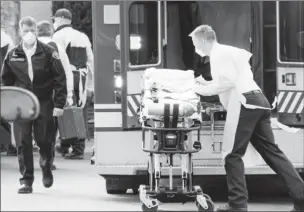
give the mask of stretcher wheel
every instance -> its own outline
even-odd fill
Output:
[[[142,211],[145,212],[156,212],[158,209],[158,205],[155,206],[151,208],[149,208],[144,204],[142,202],[142,206],[140,207],[142,207]]]
[[[138,195],[136,194],[140,194],[139,193],[138,189],[134,188],[132,189],[133,193],[133,194]]]
[[[206,198],[206,200],[208,207],[207,209],[203,208],[200,204],[197,203],[198,211],[201,212],[213,212],[215,207],[214,208],[214,204],[212,200],[207,198],[208,197],[204,197]]]
[[[211,197],[207,194],[203,194],[203,196],[207,199],[211,200]]]

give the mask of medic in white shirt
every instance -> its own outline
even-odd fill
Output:
[[[228,204],[216,211],[247,211],[248,192],[246,186],[244,171],[244,164],[242,159],[250,142],[272,169],[283,178],[291,195],[294,200],[294,209],[300,210],[304,210],[304,185],[303,181],[288,159],[275,143],[270,120],[271,111],[270,104],[254,80],[249,61],[251,57],[251,53],[243,49],[217,43],[216,34],[211,26],[205,25],[201,25],[190,34],[197,53],[202,57],[206,55],[210,57],[211,74],[213,79],[212,81],[206,81],[201,77],[193,87],[195,92],[203,96],[219,95],[220,100],[223,106],[227,111],[227,116],[225,129],[223,139],[223,158],[225,161],[225,168],[227,176],[228,194]]]
[[[87,120],[86,115],[87,117],[87,103],[86,105],[87,98],[92,98],[94,90],[94,72],[93,57],[92,46],[89,39],[87,35],[73,28],[71,24],[72,22],[72,13],[68,10],[63,8],[58,10],[57,10],[53,17],[55,32],[53,35],[53,40],[66,51],[67,55],[68,55],[72,71],[74,75],[74,84],[75,100],[76,106],[83,108],[83,112],[85,120]],[[61,145],[56,147],[56,150],[60,153],[67,159],[84,159],[85,139],[72,139],[74,140],[61,142]],[[73,152],[69,153],[69,148],[72,147],[72,151]]]

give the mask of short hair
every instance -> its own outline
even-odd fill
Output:
[[[53,28],[52,24],[48,21],[44,20],[46,21],[41,21],[37,23],[38,37],[51,37],[53,34]]]
[[[209,42],[213,42],[213,41],[217,40],[216,34],[214,30],[213,30],[211,26],[207,25],[201,25],[197,27],[189,36],[191,37],[196,36],[198,38],[205,40]]]
[[[53,18],[59,17],[62,18],[69,20],[72,20],[72,15],[71,11],[65,8],[60,8],[62,9],[58,9],[54,15]]]
[[[19,28],[21,29],[23,25],[28,25],[26,26],[32,27],[32,26],[36,28],[37,26],[36,20],[32,17],[31,16],[27,16],[22,18],[21,19],[19,22]]]

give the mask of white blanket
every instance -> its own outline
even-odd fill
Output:
[[[192,92],[191,90],[195,81],[194,74],[195,73],[191,70],[183,71],[185,70],[167,69],[162,69],[150,68],[145,71],[143,78],[144,78],[145,89],[149,89],[155,84],[160,88],[170,91],[172,93],[182,93],[186,92],[190,90]]]
[[[142,100],[143,106],[147,107],[151,104],[152,100],[151,90],[154,88],[158,89],[156,95],[158,99],[160,104],[163,103],[175,104],[176,103],[183,107],[187,107],[189,103],[196,107],[199,102],[199,96],[192,91],[192,87],[195,82],[194,73],[192,70],[184,71],[185,70],[167,69],[159,69],[151,68],[146,70],[143,76],[143,83],[144,95]],[[200,121],[200,117],[198,111],[190,118],[199,119]],[[144,116],[150,118],[147,108],[143,110]]]

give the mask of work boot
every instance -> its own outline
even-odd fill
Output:
[[[231,206],[227,204],[228,205],[222,206],[224,207],[220,207],[215,211],[220,212],[241,212],[239,211],[243,212],[247,212],[249,210],[245,207],[243,208],[239,208],[231,207]]]
[[[42,171],[43,177],[42,182],[43,180],[43,184],[45,188],[50,188],[53,184],[53,175],[51,169],[45,168],[43,168]]]
[[[67,159],[80,160],[84,159],[84,155],[79,153],[72,152],[72,153],[65,155],[64,158]]]
[[[23,184],[22,184],[20,188],[18,189],[18,193],[21,194],[29,194],[33,192],[32,186],[27,185]]]
[[[64,148],[60,145],[56,145],[55,148],[55,149],[57,152],[57,153],[61,154],[62,157],[65,157],[65,155],[69,154],[69,148]]]

